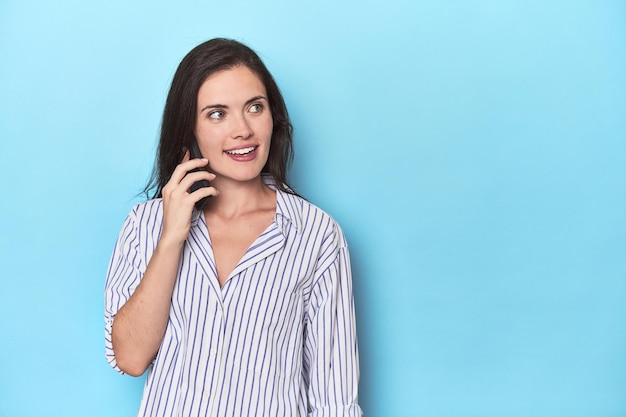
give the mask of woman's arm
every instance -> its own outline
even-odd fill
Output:
[[[189,231],[194,204],[204,197],[218,194],[214,187],[202,188],[190,194],[188,191],[193,183],[202,179],[211,180],[215,175],[202,171],[187,174],[189,170],[207,165],[207,159],[195,159],[180,164],[175,170],[169,182],[163,189],[163,216],[162,233],[141,280],[132,294],[116,313],[111,327],[111,343],[117,365],[121,371],[136,376],[143,374],[157,354],[167,326],[173,290],[176,281],[181,251]]]
[[[358,402],[359,360],[356,333],[356,328],[349,255],[342,233],[337,229],[336,243],[338,247],[334,260],[321,271],[311,294],[308,313],[304,357],[305,368],[308,378],[309,416],[313,417],[330,415],[334,416],[357,417],[363,415]]]
[[[176,275],[182,243],[167,241],[161,238],[151,258],[143,278],[132,295],[116,314],[112,326],[111,342],[118,368],[125,373],[135,376],[142,375],[156,355],[163,337],[168,320],[172,294],[176,279]]]

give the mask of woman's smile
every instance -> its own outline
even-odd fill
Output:
[[[244,162],[249,161],[255,159],[257,155],[256,151],[258,148],[258,146],[252,146],[248,147],[241,148],[237,149],[227,150],[224,152],[234,160]]]

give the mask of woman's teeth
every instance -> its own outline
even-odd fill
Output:
[[[234,155],[243,155],[248,154],[254,151],[256,147],[249,147],[247,148],[243,148],[234,150],[230,150],[226,151],[228,153]]]

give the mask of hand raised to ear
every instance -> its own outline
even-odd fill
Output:
[[[217,195],[218,191],[212,186],[191,189],[194,184],[201,181],[209,181],[215,179],[215,175],[201,168],[208,166],[208,160],[203,158],[199,159],[189,159],[189,152],[186,151],[182,161],[175,169],[167,184],[163,188],[162,192],[163,202],[163,228],[161,239],[170,239],[174,242],[181,243],[186,239],[189,231],[192,213],[195,204],[204,198]]]

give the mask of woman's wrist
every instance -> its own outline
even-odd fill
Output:
[[[156,248],[154,252],[173,253],[178,254],[182,248],[186,239],[170,235],[170,234],[163,233],[160,238]]]

